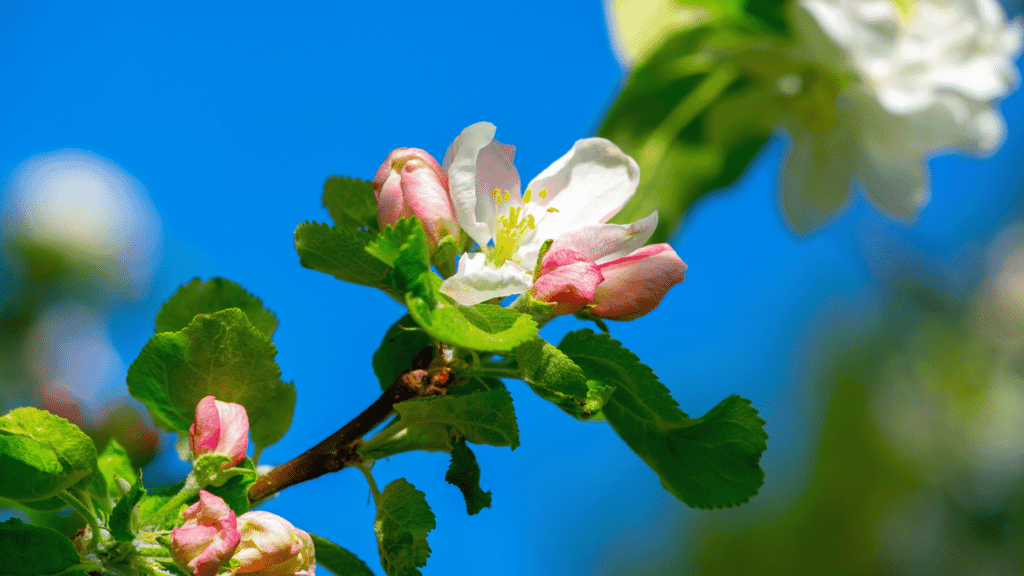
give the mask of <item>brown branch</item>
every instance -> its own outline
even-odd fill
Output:
[[[432,396],[446,393],[444,386],[450,375],[445,367],[438,371],[433,370],[413,369],[402,373],[373,404],[332,435],[304,453],[259,478],[248,490],[249,502],[256,503],[287,487],[316,478],[327,473],[337,471],[360,460],[355,450],[359,440],[391,415],[395,404],[412,398]]]

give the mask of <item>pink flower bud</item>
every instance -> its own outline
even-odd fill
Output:
[[[239,404],[218,401],[213,395],[204,397],[197,405],[195,421],[189,430],[189,439],[192,452],[195,457],[207,454],[215,454],[227,456],[232,460],[225,467],[234,466],[245,459],[248,445],[249,422],[245,408]]]
[[[251,511],[241,515],[238,520],[242,540],[234,557],[239,563],[238,573],[259,576],[315,576],[315,552],[312,540],[308,533],[298,529],[282,517],[263,511]]]
[[[444,236],[452,235],[457,242],[461,242],[461,231],[449,193],[448,176],[435,159],[423,150],[415,148],[398,148],[390,153],[387,159],[379,168],[373,183],[374,194],[378,205],[378,221],[381,227],[392,225],[401,218],[414,216],[422,220],[426,233],[435,248]]]
[[[235,512],[229,509],[224,500],[204,490],[199,491],[199,501],[186,509],[183,513],[185,520],[182,526],[173,529],[171,540],[171,553],[181,566],[188,569],[195,576],[214,576],[221,566],[228,563],[240,540]]]
[[[543,258],[540,275],[534,283],[531,294],[539,301],[557,303],[551,314],[557,315],[569,314],[577,312],[594,299],[595,291],[603,279],[599,266],[582,254],[572,249],[562,249],[549,252]]]
[[[671,287],[684,280],[687,267],[668,244],[657,244],[641,248],[624,257],[598,265],[604,280],[596,289],[593,300],[595,307],[590,310],[595,315],[612,320],[631,320],[647,314],[657,306]]]

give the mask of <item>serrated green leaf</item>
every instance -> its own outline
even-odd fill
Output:
[[[483,508],[490,508],[492,496],[490,491],[485,492],[481,489],[479,484],[481,472],[474,454],[468,447],[465,438],[461,438],[453,444],[450,463],[444,479],[458,488],[463,493],[466,503],[468,515],[478,514]]]
[[[280,413],[270,411],[272,404],[287,394],[286,389],[293,386],[280,381],[280,370],[274,360],[276,349],[267,337],[253,326],[240,310],[234,308],[207,315],[198,315],[187,328],[175,333],[160,333],[152,337],[128,370],[127,381],[131,395],[146,405],[156,424],[164,429],[185,433],[193,423],[196,405],[204,396],[211,395],[222,401],[241,404],[246,409],[254,440],[274,439],[281,430]]]
[[[473,307],[464,307],[441,301],[433,308],[424,300],[408,294],[406,300],[411,315],[422,328],[432,337],[448,344],[479,351],[500,352],[511,351],[523,343],[534,339],[537,334],[537,324],[530,316],[505,309],[514,315],[515,321],[504,330],[489,332],[466,316],[464,312],[488,305],[479,304]],[[474,320],[480,321],[481,315],[470,313]]]
[[[436,277],[430,269],[430,248],[421,221],[416,218],[402,218],[392,226],[388,226],[366,247],[366,251],[391,268],[386,283],[400,293],[413,294],[433,305],[438,300],[433,281]]]
[[[475,393],[463,396],[441,396],[408,400],[395,405],[395,410],[399,414],[401,423],[407,426],[432,425],[440,424],[449,427],[452,432],[474,443],[498,446],[509,446],[514,450],[519,444],[519,434],[511,396],[508,391],[503,389]]]
[[[366,228],[374,232],[378,231],[377,206],[373,191],[373,182],[342,176],[331,176],[325,181],[322,202],[329,212],[336,225],[357,228]]]
[[[120,498],[113,510],[111,514],[109,526],[111,534],[118,541],[125,542],[134,540],[135,536],[131,528],[131,521],[132,511],[145,494],[145,490],[142,485],[142,481],[137,481],[132,484],[129,493]]]
[[[91,439],[75,425],[64,419],[39,409],[31,407],[21,407],[13,410],[0,418],[0,488],[0,497],[23,502],[30,506],[32,501],[45,505],[44,509],[54,509],[49,506],[58,504],[53,498],[66,489],[80,482],[88,482],[93,474],[98,474],[96,449]]]
[[[413,367],[413,361],[425,348],[432,347],[434,339],[424,332],[409,315],[405,315],[389,328],[384,337],[378,350],[374,353],[372,361],[373,368],[382,389],[386,389],[405,371]]]
[[[238,515],[249,511],[248,490],[257,479],[255,472],[255,466],[250,458],[246,458],[235,467],[250,471],[254,474],[238,474],[231,477],[221,486],[208,486],[204,489],[223,499],[232,510]]]
[[[116,478],[120,477],[131,485],[137,483],[137,476],[126,451],[113,437],[108,443],[102,454],[98,458],[97,463],[100,474],[104,478],[107,495],[115,502],[119,500],[121,495]]]
[[[295,247],[303,267],[329,274],[343,281],[369,286],[379,287],[388,274],[388,266],[364,250],[373,237],[370,233],[343,226],[331,226],[321,223],[306,222],[298,226],[295,232]]]
[[[388,484],[382,492],[377,502],[377,512],[374,525],[382,566],[388,576],[422,576],[418,568],[425,566],[430,550],[426,538],[427,533],[436,527],[435,517],[425,499],[425,495],[404,479],[400,478]]]
[[[719,55],[723,51],[715,44],[732,42],[736,31],[720,26],[707,25],[687,28],[669,37],[636,67],[604,120],[599,135],[611,140],[636,159],[644,177],[637,192],[612,221],[626,223],[648,216],[654,209],[659,211],[659,223],[651,242],[663,242],[668,238],[691,204],[702,196],[733,183],[742,173],[774,130],[777,99],[770,84],[760,79],[760,74],[774,78],[763,66],[723,61]],[[757,93],[758,106],[732,106],[737,96],[742,98],[749,93]],[[723,122],[731,124],[732,130],[718,129]]]
[[[88,576],[84,570],[73,568],[81,563],[78,553],[69,538],[52,529],[28,524],[17,518],[11,518],[0,524],[0,576]]]
[[[588,378],[615,385],[616,389],[601,412],[619,435],[660,477],[664,487],[692,508],[711,508],[728,507],[746,502],[757,493],[764,481],[764,474],[759,465],[761,455],[767,447],[763,421],[748,401],[735,395],[726,399],[700,419],[690,419],[679,407],[651,370],[617,341],[604,334],[595,334],[589,330],[580,330],[566,335],[558,347],[581,368]]]
[[[538,395],[554,403],[561,409],[570,415],[581,420],[601,419],[600,411],[612,396],[615,389],[615,384],[587,378],[582,369],[559,349],[541,339],[537,339],[522,345],[516,349],[516,359],[524,379]]]
[[[322,568],[328,570],[336,576],[374,576],[373,571],[361,560],[356,555],[332,542],[314,534],[309,534],[314,544],[315,558],[318,570]]]
[[[278,325],[277,317],[264,306],[261,300],[249,293],[235,282],[222,278],[213,278],[205,282],[196,278],[180,287],[171,298],[164,303],[156,317],[156,332],[177,332],[188,326],[197,314],[209,314],[232,308],[238,308],[245,314],[250,323],[270,339]]]

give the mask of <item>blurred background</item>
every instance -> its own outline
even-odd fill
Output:
[[[353,4],[174,4],[32,2],[9,0],[0,4],[0,175],[0,410],[35,404],[78,423],[103,447],[111,436],[127,447],[151,489],[178,481],[188,469],[123,385],[127,368],[152,334],[156,310],[180,285],[195,277],[229,277],[263,300],[281,322],[275,338],[284,379],[296,382],[298,397],[293,425],[281,442],[265,450],[262,463],[281,464],[337,430],[380,393],[369,361],[386,329],[404,312],[390,297],[299,267],[291,233],[304,220],[328,221],[319,199],[325,177],[335,174],[370,179],[393,147],[421,147],[439,158],[463,127],[483,119],[498,125],[497,139],[517,146],[517,167],[527,181],[582,138],[596,133],[628,75],[621,46],[612,47],[603,6],[596,2],[425,3]],[[805,238],[788,230],[778,207],[778,174],[790,141],[775,133],[734,184],[693,204],[669,240],[689,267],[686,282],[672,290],[654,314],[611,326],[612,334],[654,369],[686,412],[698,417],[732,392],[751,399],[767,422],[769,448],[762,459],[766,485],[748,505],[728,510],[692,511],[661,488],[657,476],[603,423],[580,423],[511,381],[523,444],[515,451],[479,446],[482,488],[494,492],[493,507],[468,518],[460,492],[442,480],[449,461],[445,454],[409,454],[374,467],[379,484],[403,476],[425,493],[437,517],[426,574],[1019,574],[1024,568],[1024,234],[1021,209],[1022,96],[1014,93],[1003,102],[1008,141],[987,160],[945,155],[931,160],[932,199],[915,224],[896,223],[857,195],[832,225]],[[379,572],[368,488],[356,470],[344,470],[289,489],[264,507],[351,550]],[[551,342],[584,324],[563,317],[541,331]],[[40,514],[34,519],[74,532],[74,518]]]

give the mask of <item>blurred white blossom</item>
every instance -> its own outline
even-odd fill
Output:
[[[1021,50],[1022,30],[1019,22],[1009,22],[996,0],[798,0],[792,17],[797,41],[791,49],[794,60],[811,63],[799,78],[790,78],[783,93],[791,95],[813,89],[819,106],[808,114],[806,105],[787,121],[793,141],[782,179],[782,208],[790,224],[797,232],[808,233],[836,213],[848,200],[851,180],[861,181],[873,203],[899,219],[913,220],[930,197],[925,161],[935,152],[953,150],[989,155],[1002,143],[1007,129],[996,107],[997,101],[1015,87],[1019,77],[1014,60]]]

